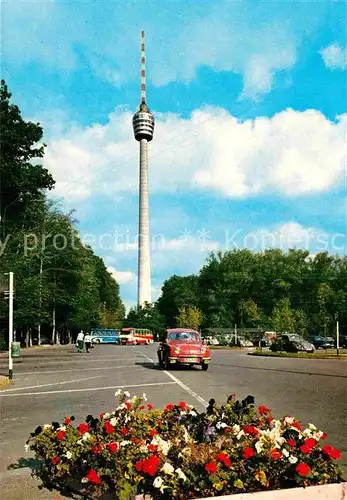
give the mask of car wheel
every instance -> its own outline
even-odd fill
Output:
[[[202,363],[202,364],[201,366],[203,371],[207,371],[209,366],[210,365],[206,363]]]
[[[99,339],[95,339],[94,343],[96,344],[100,344],[100,340]]]

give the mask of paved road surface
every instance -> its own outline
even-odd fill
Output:
[[[19,362],[15,364],[14,385],[0,392],[1,425],[0,430],[1,448],[0,471],[4,471],[22,457],[21,466],[31,457],[23,451],[24,444],[30,432],[38,425],[61,419],[68,415],[75,415],[78,420],[90,413],[94,414],[113,409],[116,404],[114,393],[117,387],[124,387],[133,394],[146,393],[150,401],[157,406],[184,400],[202,410],[212,396],[222,403],[230,393],[235,392],[242,398],[250,394],[255,396],[257,404],[269,404],[277,417],[292,413],[304,423],[313,422],[328,434],[328,442],[342,450],[344,468],[347,467],[347,360],[307,360],[291,358],[266,358],[247,356],[247,350],[215,350],[209,371],[205,372],[198,368],[190,369],[176,369],[170,372],[163,372],[152,360],[156,361],[156,346],[96,346],[90,353],[77,354],[72,346],[36,349],[24,352]],[[0,355],[0,373],[7,373],[7,359]]]

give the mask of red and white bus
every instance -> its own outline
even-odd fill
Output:
[[[123,328],[120,334],[120,340],[121,344],[126,345],[148,345],[154,342],[154,337],[152,331],[147,329],[129,328]]]

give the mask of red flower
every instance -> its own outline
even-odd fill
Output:
[[[129,430],[128,429],[124,427],[124,428],[121,429],[122,436],[123,435],[125,436],[129,434]]]
[[[325,453],[329,456],[330,459],[336,460],[341,459],[341,452],[337,449],[330,445],[325,445],[322,450]]]
[[[55,465],[60,462],[60,457],[56,457],[58,456],[54,457],[51,459],[52,464]]]
[[[143,466],[144,460],[138,460],[135,465],[136,470],[139,472],[141,472],[143,468]]]
[[[88,432],[89,430],[89,428],[87,424],[83,423],[82,423],[78,425],[78,430],[80,434],[81,435],[82,435]]]
[[[174,409],[174,405],[172,404],[167,404],[165,408],[165,411],[172,411]]]
[[[296,442],[293,438],[289,438],[291,439],[288,439],[287,444],[292,447],[295,447],[296,446]]]
[[[182,411],[186,411],[187,407],[187,404],[185,402],[181,401],[179,404],[179,406]]]
[[[101,482],[101,480],[97,473],[94,469],[91,469],[87,475],[87,479],[92,483],[95,484],[100,484]]]
[[[229,427],[225,427],[224,432],[226,433],[230,433],[231,432],[231,428]]]
[[[149,403],[150,404],[147,404],[148,411],[149,409],[150,411],[154,409],[154,406],[153,405]]]
[[[149,444],[147,447],[148,450],[152,452],[156,452],[158,448],[158,445]]]
[[[139,410],[144,410],[145,408],[145,406],[144,405],[140,405],[139,408]]]
[[[258,407],[258,411],[261,416],[263,416],[273,413],[271,412],[273,411],[266,406],[262,405]]]
[[[296,421],[294,423],[293,421],[292,427],[293,427],[298,430],[300,431],[302,428],[301,424],[299,423],[301,422]]]
[[[132,403],[130,402],[125,402],[125,405],[128,410],[132,408]]]
[[[243,450],[243,458],[248,459],[254,456],[255,454],[255,453],[253,449],[254,448],[246,447]]]
[[[142,471],[153,477],[157,473],[160,463],[160,459],[158,456],[154,455],[143,461],[142,466]]]
[[[255,436],[259,434],[259,431],[255,427],[251,425],[248,425],[244,427],[243,430],[245,434],[249,434],[253,436]]]
[[[212,461],[207,464],[206,463],[205,470],[210,474],[215,474],[217,471],[217,464],[214,462]]]
[[[269,423],[270,423],[275,419],[272,417],[268,417],[267,419],[266,417],[266,422]]]
[[[323,432],[323,434],[321,438],[323,440],[325,440],[327,438],[327,434]]]
[[[107,434],[111,434],[113,433],[115,429],[113,425],[108,421],[106,421],[104,425],[104,428]]]
[[[309,475],[311,471],[311,469],[309,465],[305,463],[299,463],[296,468],[296,470],[300,476],[301,476],[305,477]]]
[[[100,454],[102,450],[100,446],[98,445],[96,445],[91,448],[92,453],[96,454]]]
[[[65,440],[66,435],[66,431],[65,430],[61,430],[57,432],[57,439],[62,441]]]
[[[155,429],[151,429],[149,432],[150,436],[152,437],[156,435],[157,434],[158,434],[156,430]]]
[[[103,419],[103,418],[105,414],[106,413],[100,413],[99,418],[102,419]]]
[[[221,452],[216,456],[216,460],[219,461],[223,462],[226,467],[230,467],[231,466],[231,462],[230,459],[225,452]]]
[[[118,443],[114,442],[112,442],[107,445],[111,453],[114,453],[118,451]]]
[[[64,424],[67,425],[71,424],[72,421],[70,417],[66,417],[64,420]]]
[[[311,448],[314,448],[316,446],[317,442],[316,440],[312,438],[309,438],[304,441],[304,443],[305,445]]]
[[[133,436],[130,438],[130,441],[134,443],[138,443],[139,441],[139,439]]]
[[[312,448],[304,444],[305,445],[300,446],[300,449],[302,453],[307,454],[311,453],[312,449]]]
[[[274,449],[271,452],[271,456],[273,460],[277,460],[283,457],[282,456],[282,455],[278,450]]]

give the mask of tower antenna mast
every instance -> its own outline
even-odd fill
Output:
[[[141,34],[141,101],[142,103],[146,103],[146,65],[145,44],[145,33],[142,29]]]

